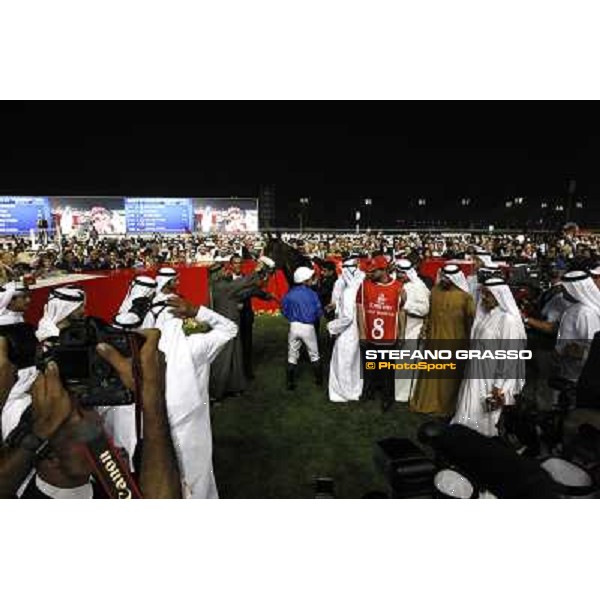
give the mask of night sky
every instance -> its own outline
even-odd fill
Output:
[[[577,197],[586,200],[579,220],[600,221],[597,199],[600,195],[600,136],[591,126],[596,119],[580,119],[585,105],[550,103],[327,103],[2,103],[0,110],[3,125],[0,131],[0,192],[5,194],[84,195],[257,196],[259,183],[277,184],[277,221],[280,226],[298,226],[298,198],[310,196],[310,225],[349,227],[362,197],[373,198],[372,224],[391,226],[405,218],[454,219],[461,215],[460,198],[467,196],[474,200],[468,218],[477,219],[502,214],[506,198],[524,195],[530,203],[528,218],[539,217],[539,200],[564,197],[569,179],[577,179]],[[412,208],[418,196],[428,198],[427,210]]]

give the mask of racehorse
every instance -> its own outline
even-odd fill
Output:
[[[312,264],[310,258],[302,254],[296,249],[284,242],[278,237],[272,237],[265,246],[264,251],[264,255],[269,257],[274,261],[277,268],[282,270],[290,287],[294,284],[293,277],[294,271],[301,266],[306,266],[312,269]]]

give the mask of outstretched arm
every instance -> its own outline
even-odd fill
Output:
[[[194,318],[199,322],[207,323],[211,329],[208,333],[189,336],[188,341],[195,359],[211,363],[226,343],[237,336],[238,330],[237,325],[229,319],[203,306],[198,307],[181,298],[175,297],[168,300],[168,304],[175,315],[181,318]]]

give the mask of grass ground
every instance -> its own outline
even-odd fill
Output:
[[[376,440],[390,436],[415,438],[417,427],[425,418],[409,412],[405,406],[397,403],[386,413],[382,413],[379,402],[332,403],[326,397],[326,387],[316,387],[308,364],[302,362],[297,389],[292,392],[286,390],[285,369],[287,350],[287,323],[282,317],[260,316],[255,321],[254,340],[256,378],[242,397],[229,399],[212,410],[212,424],[214,443],[214,468],[221,498],[314,498],[313,485],[314,477],[330,477],[335,480],[336,496],[340,498],[359,498],[369,491],[386,489],[385,481],[373,464],[373,448]]]

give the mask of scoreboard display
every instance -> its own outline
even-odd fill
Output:
[[[38,220],[43,219],[47,222],[48,230],[56,230],[66,236],[88,235],[93,228],[99,235],[150,234],[154,233],[175,234],[198,232],[207,234],[224,233],[242,233],[258,231],[258,206],[256,198],[184,198],[162,197],[102,197],[86,196],[70,197],[0,196],[0,235],[25,235],[38,228]]]
[[[46,220],[49,228],[53,227],[50,212],[48,197],[3,196],[0,196],[0,235],[26,234],[33,230],[37,229],[37,223],[38,219],[42,218]]]
[[[193,214],[192,201],[188,198],[125,198],[126,231],[133,233],[179,233],[191,231]]]

